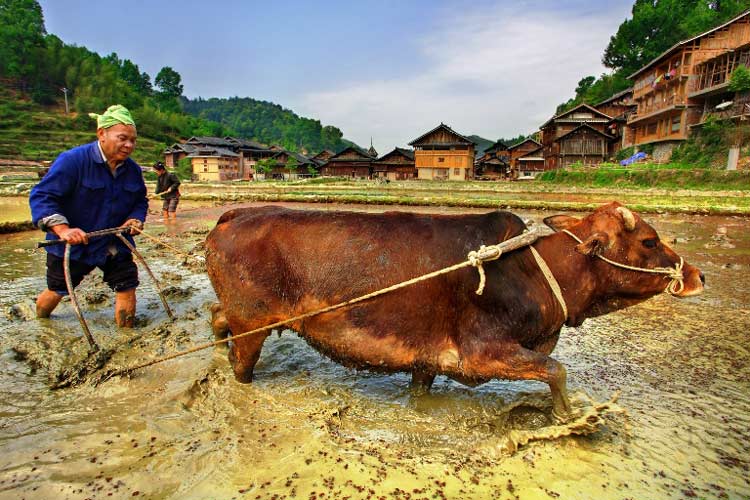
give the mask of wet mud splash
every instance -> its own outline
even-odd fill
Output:
[[[118,331],[112,327],[112,295],[96,275],[82,285],[79,300],[106,359],[90,358],[70,304],[64,303],[50,321],[34,319],[32,298],[43,285],[43,255],[30,249],[34,241],[21,234],[3,237],[4,285],[0,291],[0,353],[4,367],[0,379],[0,498],[247,498],[269,500],[300,498],[478,499],[493,498],[741,498],[750,496],[750,354],[745,337],[750,325],[750,288],[745,277],[750,266],[750,225],[746,219],[654,216],[651,221],[675,249],[707,274],[706,294],[679,302],[665,295],[626,311],[588,322],[578,329],[565,329],[554,356],[566,365],[579,418],[562,426],[552,420],[548,387],[542,383],[493,381],[473,390],[439,377],[430,394],[413,395],[406,374],[384,375],[350,371],[320,356],[290,331],[268,337],[251,385],[235,383],[223,348],[196,353],[122,377],[102,379],[110,371],[212,339],[207,308],[214,298],[200,264],[143,240],[138,244],[164,285],[178,320],[167,322],[155,291],[144,274],[138,294],[138,328]],[[169,242],[186,251],[198,251],[207,230],[224,208],[187,213],[174,227],[159,227]],[[547,214],[526,213],[523,218],[540,218]]]

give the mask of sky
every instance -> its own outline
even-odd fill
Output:
[[[131,0],[123,2],[84,0],[40,0],[48,33],[55,34],[67,43],[86,47],[104,56],[115,51],[121,59],[130,59],[153,78],[164,65],[174,68],[182,77],[185,97],[248,97],[273,102],[297,113],[340,128],[346,138],[366,147],[372,142],[380,155],[403,146],[443,122],[463,135],[475,134],[491,140],[531,133],[554,114],[556,106],[572,97],[579,79],[607,72],[600,60],[611,36],[630,14],[634,0],[424,0],[270,1],[235,0],[195,1]]]

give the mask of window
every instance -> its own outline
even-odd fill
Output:
[[[682,116],[678,115],[674,117],[673,116],[671,130],[673,132],[679,132],[681,128],[681,117]]]
[[[454,168],[454,176],[459,176],[461,172],[459,171],[462,169],[458,168]]]

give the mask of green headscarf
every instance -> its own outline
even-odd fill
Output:
[[[97,119],[97,128],[108,128],[118,124],[131,125],[135,127],[135,123],[128,109],[119,104],[110,106],[103,114],[89,113],[89,117]]]

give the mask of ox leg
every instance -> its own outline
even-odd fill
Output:
[[[412,391],[417,394],[421,394],[428,393],[434,381],[435,377],[435,373],[429,373],[421,371],[412,371],[412,377],[410,387]]]
[[[224,340],[231,332],[227,319],[224,313],[223,309],[219,303],[215,303],[210,307],[211,315],[211,325],[215,340]]]
[[[270,334],[270,332],[261,332],[256,334],[241,338],[233,342],[228,357],[233,369],[236,381],[243,383],[250,383],[253,379],[253,370],[259,358],[264,341]]]
[[[553,416],[559,420],[565,420],[571,416],[571,408],[567,393],[566,379],[567,375],[565,367],[557,361],[543,353],[526,349],[518,345],[508,347],[498,354],[479,353],[467,356],[462,360],[461,369],[461,376],[471,378],[484,379],[497,378],[509,380],[537,380],[546,382],[550,387],[553,405]]]

